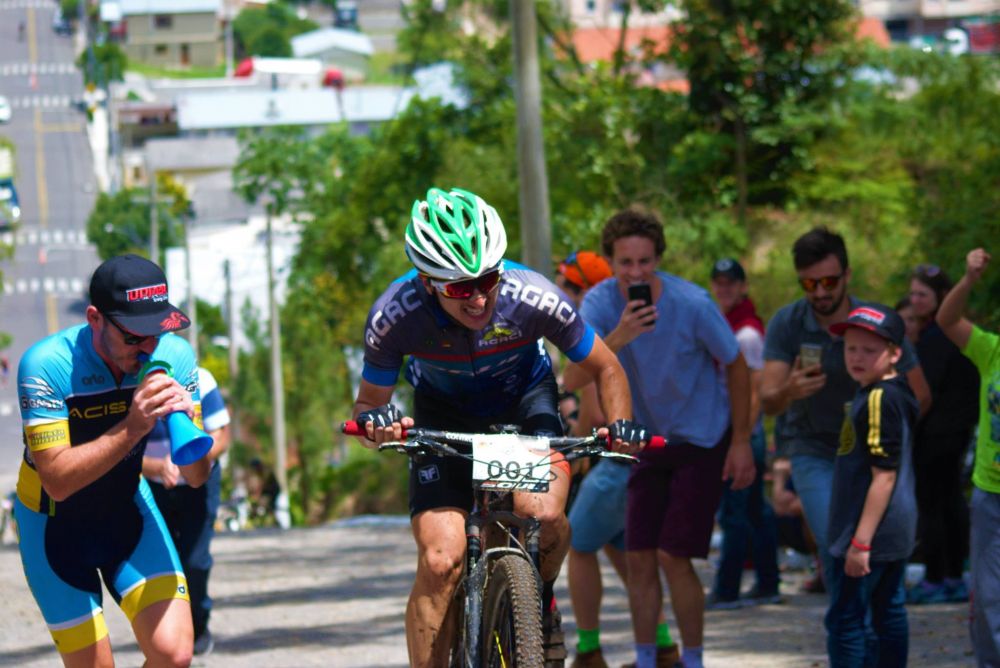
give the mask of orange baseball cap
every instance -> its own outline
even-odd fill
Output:
[[[582,289],[588,289],[605,279],[612,276],[612,271],[607,261],[600,255],[591,251],[575,251],[558,265],[558,272],[564,276],[571,283]]]

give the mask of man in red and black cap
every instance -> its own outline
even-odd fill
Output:
[[[188,316],[169,303],[166,279],[158,265],[133,254],[109,258],[93,274],[85,322],[39,341],[26,352],[19,365],[18,386],[25,445],[14,510],[20,531],[20,547],[25,575],[64,663],[69,666],[112,665],[112,653],[101,605],[101,578],[131,623],[139,645],[150,664],[185,665],[191,661],[193,634],[187,583],[176,552],[140,470],[148,434],[158,420],[180,410],[200,425],[200,398],[194,352],[185,340],[169,333],[188,327]],[[209,461],[202,459],[180,468],[191,485],[202,485],[209,473]],[[142,374],[144,361],[150,358],[169,373]]]

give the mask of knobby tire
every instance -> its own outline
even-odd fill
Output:
[[[525,558],[514,555],[505,555],[496,561],[489,579],[484,601],[482,642],[483,666],[487,668],[544,668],[544,661],[541,610],[538,587],[532,565]]]

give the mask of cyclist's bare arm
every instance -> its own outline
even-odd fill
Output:
[[[599,337],[595,337],[594,345],[589,355],[576,365],[594,379],[599,395],[602,409],[608,424],[621,420],[632,420],[632,405],[629,385],[625,372],[617,358]],[[630,444],[617,439],[612,445],[612,449],[619,452],[633,453],[640,447],[638,443]],[[601,429],[597,431],[602,437],[607,434],[607,429]]]
[[[192,411],[191,398],[176,381],[164,374],[156,374],[147,378],[136,392],[126,418],[92,441],[74,446],[60,446],[33,452],[32,457],[41,482],[48,495],[57,502],[65,499],[109,472],[152,428],[156,420],[177,410]]]
[[[395,387],[375,385],[362,378],[352,415],[356,419],[360,413],[389,404]],[[362,438],[358,439],[365,447],[374,448],[383,442],[403,440],[403,429],[414,426],[413,418],[405,417],[400,421],[386,427],[377,427],[369,422],[367,426],[369,437],[366,439]]]

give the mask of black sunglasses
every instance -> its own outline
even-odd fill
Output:
[[[136,335],[128,331],[108,315],[102,313],[103,317],[122,333],[124,343],[127,345],[140,345],[151,339],[159,338],[159,335],[152,335],[142,336]]]

